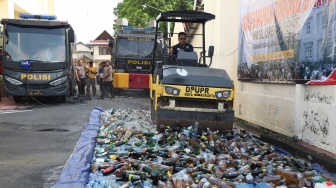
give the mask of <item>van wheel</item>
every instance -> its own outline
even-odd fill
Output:
[[[70,82],[69,85],[70,83],[70,96],[74,96],[76,91],[75,92],[75,88],[74,83]]]
[[[70,96],[68,95],[63,95],[65,96],[61,96],[61,102],[64,103],[68,103],[70,100]]]
[[[16,104],[17,103],[21,103],[22,101],[22,96],[13,96],[13,98]]]

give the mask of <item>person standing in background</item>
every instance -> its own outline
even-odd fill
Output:
[[[92,92],[93,96],[96,96],[96,84],[95,80],[97,72],[98,72],[96,67],[93,66],[93,62],[91,61],[87,64],[89,64],[87,72],[87,79],[86,83],[87,81],[86,88],[86,95],[88,99],[91,99],[90,94],[90,88],[92,88]]]
[[[110,62],[109,61],[105,61],[105,66],[102,81],[103,91],[102,89],[101,96],[97,99],[104,99],[105,95],[108,93],[110,93],[110,98],[112,99],[114,97],[113,94],[113,77],[114,69],[112,67]]]
[[[76,68],[75,73],[77,85],[78,86],[79,96],[84,96],[85,94],[86,77],[87,68],[81,63],[83,63],[82,60],[79,60],[77,65]]]
[[[105,62],[106,61],[104,61],[100,63],[100,66],[98,72],[98,82],[100,90],[101,93],[102,91],[102,80],[104,72]]]
[[[112,79],[111,83],[112,83],[111,85],[112,89],[111,87],[112,92],[111,90],[111,96],[115,97],[116,93],[115,89],[114,88],[113,81],[115,70],[115,64],[114,64],[110,62],[110,65],[112,69]]]

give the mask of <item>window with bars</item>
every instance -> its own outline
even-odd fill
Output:
[[[314,42],[308,42],[310,43],[306,43],[305,46],[305,50],[306,58],[312,58],[313,43]]]
[[[99,55],[110,55],[110,52],[109,47],[99,47]]]
[[[311,23],[312,22],[308,21],[306,23],[306,34],[310,34],[311,32]]]
[[[318,59],[324,58],[323,57],[323,52],[322,39],[319,39],[317,42],[317,55]]]
[[[323,29],[325,28],[325,19],[324,21],[325,18],[322,12],[320,13],[318,13],[317,16],[317,21],[318,19],[317,25],[318,23],[318,28]]]

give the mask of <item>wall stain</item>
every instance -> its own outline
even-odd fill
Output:
[[[239,112],[238,110],[239,115],[242,115],[242,104],[239,104]]]
[[[264,86],[263,84],[264,90],[268,90],[269,92],[270,88],[269,90],[269,85],[264,84]]]
[[[308,131],[316,135],[321,136],[324,138],[326,138],[329,134],[330,125],[331,127],[332,125],[331,121],[330,123],[329,120],[328,115],[324,113],[315,112],[312,110],[310,111],[304,111],[303,114],[304,124],[303,131]]]
[[[277,106],[273,104],[267,104],[266,103],[265,108],[267,112],[267,114],[270,118],[270,116],[274,116],[278,115],[280,110],[279,106]]]
[[[241,89],[240,87],[241,91],[242,92],[243,92],[245,87],[244,83],[242,81],[241,84]]]
[[[265,113],[265,123],[266,121],[268,125],[273,126],[279,126],[279,122],[280,123],[278,118],[280,109],[280,107],[273,104],[266,104],[264,105]]]
[[[305,92],[304,101],[309,102],[319,103],[328,104],[333,104],[334,100],[334,97],[332,95],[328,96],[318,91],[313,91],[311,87],[307,87],[306,91]]]

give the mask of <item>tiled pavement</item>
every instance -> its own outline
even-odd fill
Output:
[[[20,104],[16,104],[11,96],[9,97],[1,97],[0,104],[0,110],[6,110],[19,109],[24,108],[27,106],[24,103]]]

